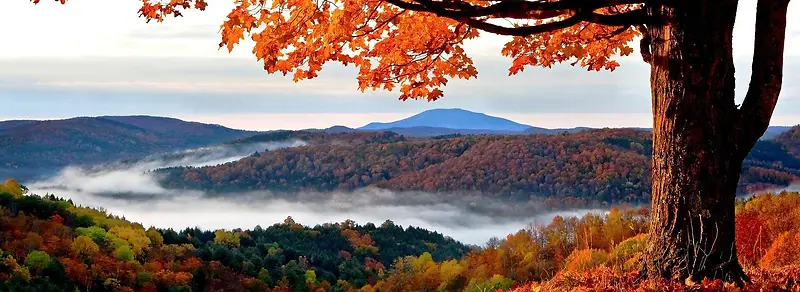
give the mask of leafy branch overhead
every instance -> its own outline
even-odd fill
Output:
[[[452,78],[469,79],[477,77],[477,70],[464,49],[464,41],[479,37],[479,30],[514,37],[502,48],[502,54],[513,59],[508,75],[519,73],[526,66],[550,66],[556,63],[568,61],[591,70],[613,70],[620,65],[611,57],[633,53],[629,43],[643,31],[644,1],[622,0],[501,1],[470,0],[459,1],[405,0],[238,0],[221,27],[221,46],[231,50],[245,37],[255,42],[252,51],[269,73],[292,74],[295,81],[317,77],[324,64],[334,62],[358,67],[358,88],[363,91],[370,89],[400,90],[402,99],[420,99],[435,100],[444,95],[440,89]],[[181,16],[182,11],[193,9],[204,10],[208,4],[203,0],[174,0],[166,1],[142,0],[141,16],[149,20],[163,21],[166,16]]]

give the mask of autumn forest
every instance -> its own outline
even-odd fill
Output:
[[[28,5],[0,18],[14,43],[0,61],[19,67],[0,72],[0,97],[12,120],[0,121],[0,178],[7,178],[0,187],[0,291],[513,291],[800,291],[800,127],[776,121],[778,114],[796,119],[796,91],[783,89],[791,80],[796,39],[790,0],[488,0],[237,0],[213,14],[206,0],[134,1],[129,12],[141,22],[134,26],[98,4],[80,7],[77,0],[13,0]],[[388,123],[374,121],[361,128],[308,129],[298,125],[325,120],[324,113],[363,119],[366,114],[397,113],[406,100],[438,101],[454,94],[473,106],[509,113],[568,113],[584,122],[582,114],[649,113],[644,128],[603,128],[591,128],[561,120],[575,128],[547,129],[460,109],[436,110]],[[211,216],[228,202],[281,214],[319,213],[358,201],[345,215],[400,216],[373,202],[390,198],[396,203],[424,198],[432,200],[400,208],[412,216],[373,222],[310,222],[287,216],[283,221],[215,228],[158,226],[190,217],[188,199],[212,205],[200,215],[222,224],[247,214],[238,209]],[[225,62],[193,66],[212,59],[227,60],[194,48],[201,43],[228,53],[242,51],[259,73],[286,76],[289,81],[310,84],[295,91],[272,79],[261,80]],[[544,218],[482,244],[466,244],[440,231],[455,223],[475,234],[492,233],[510,218]],[[523,78],[515,85],[491,80],[478,87],[463,86],[479,77],[477,63],[498,63],[477,49],[484,45],[506,59],[505,68],[489,74]],[[255,131],[154,116],[84,116],[101,112],[172,112],[200,119],[244,123]],[[553,66],[570,64],[576,70],[613,72],[624,66],[639,68],[609,79],[557,76]],[[399,102],[352,104],[351,95],[370,91],[392,92]],[[346,90],[339,80],[312,83],[332,67],[347,68],[337,75],[355,77]],[[87,25],[64,30],[50,21],[62,13]],[[285,127],[261,124],[250,119],[279,116],[271,122],[279,125],[298,112],[306,115]],[[140,223],[157,217],[166,202],[172,202],[171,219]],[[159,48],[141,55],[140,44],[158,39]],[[196,54],[190,66],[167,65]],[[457,215],[453,222],[431,222],[443,214]],[[51,5],[44,19],[35,17],[46,1]],[[577,210],[585,213],[570,217],[557,213]],[[386,190],[363,198],[362,190]],[[147,70],[145,59],[164,70]],[[203,25],[177,20],[185,15]],[[217,15],[212,27],[202,20]],[[632,98],[649,99],[647,103],[632,103]],[[137,66],[122,68],[122,59]],[[144,212],[131,212],[135,202]],[[112,212],[96,202],[108,202]],[[41,64],[31,60],[53,57]],[[204,33],[215,33],[212,43]]]
[[[34,196],[13,180],[7,180],[0,191],[0,291],[387,291],[485,291],[501,289],[511,291],[565,291],[576,287],[603,288],[613,284],[626,289],[642,286],[655,290],[690,289],[716,291],[728,285],[717,280],[686,284],[654,281],[641,284],[637,279],[647,237],[649,213],[648,209],[614,208],[604,214],[589,213],[582,217],[557,217],[547,224],[535,225],[483,246],[466,246],[438,233],[410,226],[399,226],[388,220],[379,225],[349,221],[311,226],[296,224],[291,217],[275,225],[244,230],[161,229],[143,226],[101,210],[78,206],[57,196]],[[799,274],[800,259],[794,251],[800,228],[800,193],[762,194],[737,202],[737,245],[740,261],[754,273],[751,289],[780,290],[793,288],[792,278]]]
[[[493,200],[526,201],[540,208],[515,212],[538,212],[544,207],[559,209],[593,206],[613,206],[609,211],[574,217],[559,216],[481,245],[465,245],[441,233],[412,226],[401,226],[391,222],[344,222],[302,226],[291,218],[248,229],[203,230],[196,227],[177,230],[142,225],[101,209],[80,206],[55,194],[34,194],[13,179],[0,186],[0,277],[3,291],[401,291],[561,291],[579,287],[600,288],[611,284],[629,288],[720,290],[730,284],[711,280],[689,283],[638,280],[649,230],[649,209],[630,206],[650,200],[646,167],[653,149],[649,131],[608,129],[549,135],[462,135],[413,138],[390,132],[345,132],[281,131],[239,138],[225,144],[234,145],[293,140],[305,141],[305,145],[253,153],[243,159],[214,166],[160,169],[166,187],[208,190],[209,194],[261,189],[289,193],[300,190],[345,191],[366,187],[433,192],[444,198],[460,192],[474,194]],[[792,252],[796,234],[800,234],[800,193],[768,191],[795,183],[800,175],[800,155],[797,148],[799,126],[757,144],[744,163],[739,194],[759,193],[736,201],[736,243],[739,259],[752,275],[751,289],[791,289],[800,261]]]

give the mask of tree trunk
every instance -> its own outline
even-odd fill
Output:
[[[643,53],[649,48],[649,55],[645,56],[651,65],[652,108],[653,112],[652,211],[650,238],[646,253],[645,267],[647,276],[681,280],[691,277],[695,282],[705,277],[737,282],[747,279],[737,259],[735,244],[735,195],[743,160],[767,127],[774,106],[757,110],[759,114],[746,115],[750,108],[740,108],[735,104],[732,41],[733,26],[737,8],[737,0],[696,0],[672,7],[648,7],[647,39]],[[780,38],[778,72],[752,72],[755,86],[751,83],[750,91],[762,89],[751,99],[772,97],[776,101],[780,86],[783,42]],[[784,5],[783,15],[785,28],[785,0],[759,0],[759,10],[766,10],[768,4],[775,6]],[[757,74],[774,76],[763,81],[757,81]],[[778,80],[777,87],[760,84]],[[761,20],[761,26],[766,27],[769,20]],[[751,104],[764,105],[763,99]],[[757,36],[755,53],[759,52]]]

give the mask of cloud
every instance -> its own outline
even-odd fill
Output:
[[[146,114],[163,107],[168,113],[212,113],[216,114],[295,112],[410,112],[431,107],[463,107],[503,113],[650,113],[649,67],[638,61],[625,62],[616,72],[588,72],[584,69],[563,64],[551,68],[531,68],[519,75],[507,76],[508,59],[499,56],[475,58],[480,76],[474,80],[452,80],[445,89],[445,97],[433,103],[418,101],[397,101],[398,92],[374,91],[360,92],[357,88],[356,69],[334,64],[326,65],[319,78],[294,83],[290,76],[270,75],[253,59],[229,56],[209,58],[187,57],[112,57],[0,59],[0,102],[15,102],[17,115],[50,114],[47,103],[55,105],[58,110],[79,115],[92,108],[78,104],[75,100],[87,100],[87,104],[107,105],[110,112],[132,108]],[[800,71],[800,57],[786,57],[784,87],[775,114],[800,114],[800,75],[790,73]],[[749,57],[737,58],[737,96],[740,103],[746,92],[750,74]]]
[[[399,102],[397,92],[360,92],[357,88],[355,68],[333,64],[325,67],[319,78],[295,84],[290,77],[266,74],[250,52],[250,44],[246,41],[232,53],[218,49],[220,25],[233,3],[213,3],[206,12],[190,12],[184,17],[157,24],[148,24],[136,16],[139,3],[100,3],[75,1],[63,6],[52,3],[33,5],[25,1],[4,1],[0,6],[0,27],[14,27],[25,22],[24,29],[0,31],[0,39],[15,40],[14,45],[0,47],[0,104],[15,104],[14,111],[0,109],[0,118],[55,117],[113,114],[208,115],[283,113],[408,113],[436,107],[460,107],[487,112],[524,114],[599,113],[650,114],[649,67],[639,60],[637,53],[622,59],[623,66],[615,72],[590,72],[563,64],[548,68],[530,68],[520,75],[507,77],[510,59],[500,56],[500,49],[508,37],[485,34],[466,45],[479,71],[478,79],[469,81],[453,80],[446,86],[444,99],[433,103],[422,101]],[[781,98],[775,116],[800,114],[799,72],[800,68],[800,23],[789,21],[786,51],[786,70]],[[734,41],[737,70],[737,96],[740,103],[749,82],[749,69],[753,41],[755,0],[745,0],[740,3]],[[792,8],[789,16],[799,14],[800,6]]]
[[[147,113],[161,109],[170,113],[210,113],[219,114],[242,113],[309,112],[412,112],[431,107],[458,107],[475,108],[493,112],[649,112],[649,100],[639,97],[649,95],[646,75],[640,74],[644,67],[634,64],[621,68],[616,73],[592,72],[568,66],[558,66],[553,69],[533,68],[517,76],[507,76],[507,60],[501,57],[488,57],[476,60],[481,71],[477,80],[452,80],[445,89],[445,98],[434,103],[419,101],[402,102],[397,100],[398,92],[370,91],[363,93],[357,90],[356,69],[334,64],[326,65],[320,77],[295,83],[288,77],[267,74],[254,60],[234,57],[220,58],[95,57],[91,58],[49,58],[0,60],[0,102],[13,101],[17,106],[17,115],[38,115],[55,111],[71,112],[77,115],[94,108],[80,105],[79,100],[86,100],[86,105],[107,105],[109,111],[132,109]],[[639,82],[625,82],[631,76],[643,76]],[[51,110],[47,103],[57,105]],[[504,84],[500,91],[496,84]]]

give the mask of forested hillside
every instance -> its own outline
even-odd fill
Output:
[[[395,259],[406,256],[428,254],[438,261],[460,259],[469,251],[468,247],[440,234],[419,228],[397,226],[388,220],[378,227],[371,223],[359,225],[352,221],[308,227],[297,224],[289,217],[283,223],[264,222],[268,227],[257,226],[251,230],[225,230],[207,231],[191,228],[180,231],[149,228],[106,213],[101,210],[75,206],[70,202],[51,196],[23,195],[23,190],[14,181],[10,180],[0,186],[0,291],[134,291],[247,291],[268,291],[271,287],[279,291],[307,291],[311,288],[340,291],[375,283],[386,274]]]
[[[403,136],[390,131],[374,132],[362,132],[344,131],[336,133],[328,133],[316,131],[295,131],[281,130],[279,131],[274,131],[242,138],[226,143],[234,145],[239,144],[249,144],[267,142],[278,142],[290,140],[299,140],[304,141],[311,145],[357,146],[369,144],[401,142],[408,140]]]
[[[173,188],[203,189],[218,192],[266,189],[281,191],[320,190],[350,190],[370,186],[399,190],[416,190],[434,192],[471,191],[493,196],[526,200],[532,196],[557,198],[564,200],[571,198],[609,202],[643,202],[649,200],[650,187],[649,170],[651,147],[650,132],[631,129],[605,129],[558,135],[446,136],[423,139],[405,139],[401,136],[376,133],[351,133],[335,134],[284,132],[247,138],[255,141],[296,138],[312,141],[311,145],[260,153],[228,164],[198,168],[173,168],[161,170],[164,185]],[[796,149],[800,137],[788,133],[773,141],[760,141],[745,162],[739,189],[740,193],[785,186],[800,178],[800,157]]]
[[[800,126],[796,126],[787,131],[780,134],[776,136],[773,140],[778,143],[782,145],[791,153],[797,157],[800,157]]]
[[[588,214],[581,218],[556,218],[548,225],[537,225],[489,242],[487,246],[469,248],[440,234],[412,227],[404,228],[387,221],[377,227],[370,223],[359,225],[352,221],[308,227],[297,224],[291,218],[265,228],[206,231],[190,228],[180,231],[143,226],[95,209],[80,207],[51,195],[44,197],[27,194],[22,186],[11,180],[0,186],[0,291],[378,291],[493,291],[500,288],[509,291],[570,291],[574,289],[630,289],[646,285],[652,291],[719,291],[732,288],[718,281],[691,282],[639,281],[639,269],[646,236],[649,211],[645,209],[611,209],[606,215]],[[762,194],[736,204],[737,248],[740,260],[753,280],[744,291],[787,291],[798,285],[800,258],[795,251],[800,231],[800,193]]]
[[[221,126],[182,121],[177,119],[143,116],[127,116],[123,117],[82,117],[63,120],[33,121],[12,121],[5,123],[5,127],[0,133],[0,169],[25,169],[48,168],[79,164],[92,164],[139,157],[147,155],[203,146],[224,142],[250,135],[255,133],[227,128]]]

